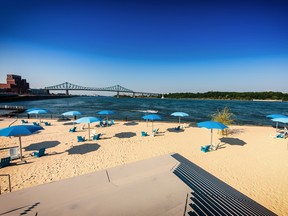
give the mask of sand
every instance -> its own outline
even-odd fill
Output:
[[[141,131],[146,131],[151,134],[151,123],[141,122],[122,122],[116,121],[114,126],[106,127],[95,127],[96,123],[91,124],[91,129],[102,135],[100,140],[77,142],[77,135],[88,137],[87,123],[85,129],[80,131],[81,125],[76,125],[79,130],[74,133],[68,132],[72,125],[66,125],[62,122],[58,122],[54,120],[47,120],[53,126],[43,126],[45,130],[30,136],[22,137],[23,154],[27,163],[22,163],[18,160],[13,160],[14,165],[0,169],[0,174],[11,174],[12,190],[13,191],[88,173],[170,153],[178,153],[185,157],[220,179],[279,215],[288,215],[288,139],[276,139],[271,136],[276,134],[275,128],[254,126],[230,126],[231,134],[224,138],[215,130],[213,134],[213,142],[219,144],[218,150],[206,153],[200,152],[200,147],[210,143],[210,130],[202,128],[192,127],[187,124],[183,131],[177,132],[173,130],[178,123],[154,122],[154,128],[159,128],[159,133],[155,136],[141,137]],[[18,138],[0,137],[0,157],[8,156],[10,147],[15,147],[19,145]],[[46,155],[40,158],[30,156],[33,151],[37,150],[42,147],[46,147]],[[1,176],[1,183],[2,193],[8,193],[7,179]],[[16,119],[3,119],[0,123],[0,128],[6,127]],[[22,124],[20,119],[12,125]]]

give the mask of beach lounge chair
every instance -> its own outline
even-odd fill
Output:
[[[110,120],[109,123],[109,125],[114,125],[115,124],[114,120]]]
[[[13,147],[15,148],[10,148],[9,151],[10,151],[10,155],[9,155],[11,159],[12,160],[20,158],[19,149],[18,147]]]
[[[44,122],[44,125],[47,126],[51,126],[51,123],[47,122]]]
[[[77,136],[77,138],[78,142],[82,142],[86,141],[85,137],[79,136]]]
[[[180,124],[179,126],[174,128],[175,130],[179,131],[180,129]]]
[[[207,145],[205,146],[201,146],[201,151],[205,153],[208,152],[211,146],[212,145]]]
[[[101,133],[97,134],[96,133],[93,137],[93,140],[99,140],[101,135]]]
[[[90,135],[91,139],[92,138],[96,135],[96,130],[92,130],[91,134]]]
[[[6,158],[1,158],[0,161],[0,168],[2,168],[6,166],[9,166],[10,164],[11,158],[9,157],[4,157]]]
[[[39,149],[39,151],[34,152],[31,154],[35,157],[40,157],[45,155],[45,152],[46,148],[43,148]]]
[[[102,128],[103,127],[105,126],[102,120],[101,122],[100,120],[99,124]]]
[[[76,131],[76,127],[74,127],[70,129],[69,132],[75,132]]]
[[[284,138],[284,134],[280,133],[276,135],[276,138]]]
[[[158,134],[159,128],[156,129],[154,129],[153,132],[154,133],[156,134],[157,132]]]
[[[219,145],[220,144],[214,144],[216,145],[212,144],[209,149],[210,150],[216,151],[218,149]]]
[[[147,132],[141,131],[141,136],[148,136]]]
[[[40,124],[36,122],[33,122],[33,125],[38,126],[40,126]]]
[[[21,119],[22,124],[27,124],[29,122],[27,121],[26,121],[22,119],[22,121]]]
[[[155,129],[154,129],[152,133],[152,136],[154,136],[158,133],[159,129],[159,128]]]

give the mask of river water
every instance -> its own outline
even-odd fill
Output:
[[[266,115],[273,114],[283,114],[288,116],[288,102],[270,102],[223,100],[195,100],[142,98],[124,98],[84,96],[82,97],[77,97],[45,100],[23,101],[11,102],[7,103],[3,102],[0,105],[7,105],[24,106],[26,109],[36,107],[50,110],[52,114],[44,115],[42,116],[50,119],[50,117],[57,118],[64,112],[73,110],[82,111],[84,116],[92,116],[103,117],[96,113],[102,110],[112,110],[116,113],[108,118],[119,120],[141,120],[146,110],[156,110],[161,117],[163,121],[175,122],[178,121],[178,117],[171,116],[171,113],[178,111],[188,113],[190,117],[185,117],[181,118],[181,122],[194,123],[211,119],[211,115],[225,107],[229,107],[235,118],[235,124],[242,125],[273,125],[272,121],[266,118]],[[27,117],[27,114],[24,113],[19,115],[19,117]]]

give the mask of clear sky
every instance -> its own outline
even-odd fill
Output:
[[[31,88],[40,88],[67,82],[89,87],[106,87],[118,84],[135,91],[167,93],[174,92],[238,91],[277,91],[288,92],[288,1],[272,0],[268,1],[263,0],[189,1],[177,0],[173,1],[141,0],[70,1],[38,0],[0,0],[0,83],[6,83],[6,74],[11,73],[19,75],[28,80]]]

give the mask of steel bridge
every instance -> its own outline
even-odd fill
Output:
[[[66,93],[66,95],[69,95],[69,90],[73,90],[90,91],[100,91],[117,92],[117,97],[119,97],[119,93],[121,92],[126,93],[131,93],[134,98],[136,94],[141,95],[153,96],[157,96],[160,94],[158,93],[139,92],[138,92],[128,89],[119,85],[115,85],[110,87],[104,87],[100,88],[94,87],[85,87],[73,84],[68,82],[64,82],[64,83],[52,86],[47,87],[43,88],[48,91],[48,92],[52,90],[64,90]]]

